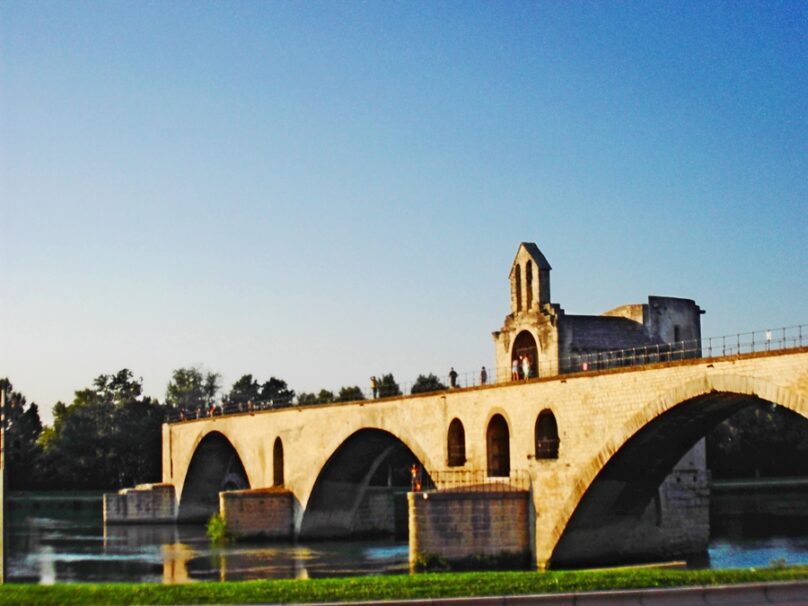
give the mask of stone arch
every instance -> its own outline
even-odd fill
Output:
[[[456,467],[463,466],[466,461],[465,431],[462,423],[458,418],[454,418],[451,422],[449,426],[447,438],[447,463],[448,467]]]
[[[406,495],[411,489],[411,466],[415,465],[424,483],[430,481],[427,471],[409,446],[396,435],[378,428],[364,428],[356,431],[346,438],[332,454],[319,472],[303,513],[300,536],[304,538],[331,538],[380,535],[406,536],[408,521]]]
[[[282,441],[280,437],[276,437],[273,447],[273,486],[284,486],[284,450]]]
[[[219,431],[210,431],[199,439],[193,451],[185,478],[180,499],[178,513],[178,522],[204,522],[219,510],[219,491],[245,489],[251,486],[241,458],[236,449],[227,437]]]
[[[557,422],[554,413],[549,409],[543,409],[538,416],[534,428],[535,459],[558,459],[559,453],[560,441]]]
[[[486,447],[487,473],[488,477],[509,477],[510,473],[510,432],[508,423],[503,415],[496,413],[490,419],[486,428]]]
[[[529,330],[523,330],[518,333],[511,346],[511,364],[515,360],[520,362],[518,368],[519,374],[519,378],[524,379],[523,369],[520,358],[526,354],[530,360],[530,378],[534,378],[538,376],[539,360],[539,353],[536,338]]]
[[[627,514],[636,513],[641,505],[653,497],[651,489],[659,483],[674,464],[713,426],[754,402],[763,401],[782,406],[808,419],[808,399],[793,391],[765,380],[741,375],[724,374],[702,377],[669,389],[631,416],[573,481],[574,489],[559,511],[549,538],[553,561],[563,547],[562,543],[580,509],[584,508],[596,482],[601,480],[614,481],[624,474],[631,458],[653,439],[654,426],[666,422],[680,429],[663,444],[656,438],[655,451],[666,454],[657,461],[642,460],[645,481],[639,481],[616,492],[612,486],[612,502],[616,511]]]

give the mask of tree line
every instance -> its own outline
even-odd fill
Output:
[[[174,371],[167,387],[164,403],[143,394],[142,378],[138,378],[128,369],[97,377],[89,387],[76,391],[72,403],[59,402],[53,406],[53,426],[42,426],[37,403],[28,403],[24,395],[14,390],[10,379],[0,379],[0,389],[6,394],[4,410],[8,488],[12,490],[113,489],[161,480],[161,426],[168,418],[176,418],[178,411],[191,415],[223,401],[236,404],[266,400],[290,404],[297,394],[282,380],[274,377],[262,382],[247,374],[238,379],[226,394],[221,394],[221,375],[196,368],[181,368]],[[808,420],[782,407],[756,402],[715,427],[707,436],[708,465],[714,478],[808,476]],[[358,386],[344,386],[336,393],[326,389],[297,395],[298,405],[364,400],[366,396]],[[447,389],[436,376],[419,375],[411,390],[413,394]],[[392,373],[378,379],[378,397],[387,397],[403,395]]]
[[[76,391],[72,403],[57,402],[53,405],[53,426],[43,426],[36,403],[28,403],[26,396],[16,391],[8,378],[0,379],[0,390],[5,393],[6,464],[9,490],[112,489],[159,481],[161,476],[161,426],[165,421],[178,415],[195,416],[220,403],[243,404],[252,401],[272,401],[280,405],[292,403],[296,394],[284,380],[272,377],[262,382],[245,373],[223,395],[220,374],[191,367],[174,370],[163,401],[143,395],[143,379],[135,376],[129,369],[98,376],[89,387]],[[296,397],[299,405],[361,400],[366,398],[359,386],[345,386],[335,393],[322,388],[318,393],[301,393]],[[420,376],[411,393],[419,393],[447,388],[432,374]],[[384,374],[379,382],[379,397],[403,395],[392,374]]]

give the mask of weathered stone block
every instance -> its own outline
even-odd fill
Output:
[[[257,537],[269,539],[290,540],[294,534],[294,524],[293,511],[294,497],[291,492],[282,488],[268,488],[219,492],[220,512],[229,533],[238,538]]]
[[[176,516],[176,505],[175,490],[173,484],[164,483],[160,484],[147,484],[139,485],[134,488],[123,489],[115,493],[108,493],[103,495],[103,519],[105,524],[169,523],[175,522]]]
[[[408,493],[410,524],[409,532],[410,562],[413,566],[420,560],[437,557],[451,562],[479,558],[521,555],[527,561],[530,550],[529,523],[529,493],[525,491],[491,492],[459,491]]]

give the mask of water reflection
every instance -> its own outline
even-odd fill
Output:
[[[383,541],[288,544],[240,543],[221,547],[211,546],[202,526],[151,525],[102,527],[100,503],[56,509],[16,502],[8,513],[8,576],[11,581],[48,584],[70,582],[129,582],[184,583],[198,581],[331,577],[336,576],[408,573],[408,547],[406,543]],[[808,526],[804,518],[792,519],[746,516],[734,516],[713,521],[714,537],[711,542],[709,556],[696,565],[715,568],[760,567],[776,564],[808,564]]]
[[[61,518],[14,514],[10,518],[8,570],[9,579],[16,582],[52,583],[57,582],[145,582],[182,583],[204,580],[242,580],[272,578],[314,578],[319,577],[399,573],[408,572],[408,548],[406,543],[378,541],[368,542],[336,542],[293,544],[240,543],[219,547],[211,545],[202,527],[175,525],[102,526],[96,517],[71,514]]]

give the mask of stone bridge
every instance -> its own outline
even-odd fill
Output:
[[[529,478],[526,537],[532,561],[538,567],[599,559],[605,547],[612,554],[637,552],[638,540],[661,543],[658,554],[665,554],[665,524],[653,519],[676,494],[659,495],[660,486],[679,462],[718,423],[756,401],[776,404],[808,418],[808,347],[709,359],[695,359],[573,374],[413,396],[349,403],[303,406],[228,415],[168,424],[163,427],[163,483],[174,486],[179,521],[203,520],[218,510],[220,490],[269,489],[249,492],[286,494],[290,500],[289,534],[295,537],[345,536],[375,531],[406,531],[407,500],[398,498],[384,515],[372,496],[390,493],[401,495],[409,490],[412,463],[440,481],[447,469],[465,473],[477,483],[505,482],[519,473]],[[681,467],[675,483],[706,486],[702,448],[700,464]],[[696,516],[680,501],[680,522],[705,519],[704,506]]]

